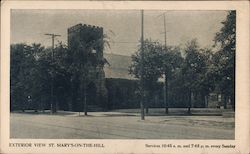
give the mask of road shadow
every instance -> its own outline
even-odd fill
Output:
[[[52,113],[48,110],[44,111],[27,110],[23,111],[25,112],[21,111],[12,111],[11,113],[25,114],[36,115],[57,115],[64,116],[73,115],[77,113],[77,112],[60,111],[58,112]]]
[[[127,116],[138,116],[134,114],[103,114],[104,116],[113,117]]]
[[[220,113],[189,113],[191,114],[187,113],[167,113],[169,114],[163,113],[148,113],[144,115],[149,116],[222,116],[222,114]]]
[[[84,117],[127,117],[140,116],[140,112],[133,112],[115,111],[97,112],[88,112],[88,115],[84,115],[84,113],[82,112],[78,113],[80,112],[63,111],[59,111],[55,113],[51,113],[50,110],[42,111],[37,111],[37,112],[33,110],[25,110],[25,112],[21,111],[15,111],[10,113],[14,113],[24,114],[35,115],[52,115],[65,116]],[[221,116],[224,114],[221,112],[209,112],[193,111],[190,113],[186,112],[188,111],[169,111],[169,113],[161,112],[149,111],[147,114],[145,111],[145,115],[148,116]]]

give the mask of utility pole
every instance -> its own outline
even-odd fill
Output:
[[[141,86],[141,93],[140,91],[141,95],[140,105],[141,109],[141,120],[144,120],[145,119],[144,108],[144,83],[145,85],[144,80],[144,73],[143,68],[144,70],[143,66],[144,68],[144,12],[145,11],[141,10],[141,54],[140,52],[141,56],[141,63],[140,67],[141,79],[140,78]]]
[[[169,107],[168,100],[168,84],[167,77],[168,73],[166,68],[164,68],[164,85],[163,90],[164,96],[165,112],[167,115],[169,111],[168,110],[168,105]],[[164,13],[159,16],[162,16],[163,14],[164,28],[164,40],[165,50],[167,53],[167,37],[166,24],[166,20],[165,13],[167,12],[164,12]]]
[[[87,102],[87,79],[88,81],[87,77],[88,75],[87,70],[86,66],[87,68],[87,63],[88,63],[86,59],[86,62],[84,66],[84,70],[85,74],[83,80],[84,82],[82,84],[84,92],[83,90],[84,97],[83,95],[84,109],[84,115],[87,116],[88,115],[87,112],[88,108],[87,110],[88,107]],[[81,69],[82,71],[82,68]]]
[[[164,102],[165,104],[165,112],[167,115],[169,111],[168,110],[169,105],[168,102],[168,83],[167,78],[168,72],[167,74],[167,70],[166,67],[164,72],[165,74],[164,78],[165,76],[164,85],[164,96],[165,100],[164,98],[165,102]],[[163,14],[164,20],[164,35],[165,49],[167,53],[167,36],[166,32],[167,34],[166,27],[166,20],[165,13]]]
[[[57,111],[56,107],[57,108],[56,104],[54,102],[54,76],[53,67],[51,73],[52,73],[51,77],[52,75],[51,80],[51,101],[50,106],[51,110],[51,114],[56,112]],[[58,37],[62,35],[53,34],[49,33],[43,35],[46,35],[51,36],[52,40],[52,53],[51,57],[52,61],[52,66],[54,62],[54,41],[55,37]]]
[[[167,34],[166,27],[166,22],[165,13],[163,14],[164,20],[164,36],[165,46],[165,50],[167,47],[167,41],[166,32]]]
[[[87,60],[84,66],[83,65],[81,62],[80,66],[81,74],[82,76],[80,82],[81,80],[80,90],[82,94],[83,92],[83,95],[81,95],[81,100],[83,103],[84,109],[83,107],[84,114],[85,116],[89,115],[87,113],[87,91],[86,93],[87,89],[87,75],[86,70]],[[80,110],[79,112],[79,117],[80,115]],[[85,73],[85,74],[83,73],[84,71]]]

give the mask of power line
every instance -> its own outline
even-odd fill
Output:
[[[133,42],[119,41],[113,41],[109,43],[113,43],[116,44],[114,43],[123,44],[140,44],[140,42]],[[153,43],[162,43],[162,41],[150,41]]]
[[[130,44],[139,44],[141,42],[133,42],[121,41],[113,41],[110,43],[122,43],[127,44],[125,43]]]

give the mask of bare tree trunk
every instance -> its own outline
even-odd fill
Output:
[[[231,97],[231,102],[233,111],[235,111],[235,97],[234,93]]]
[[[84,114],[86,117],[87,113],[87,100],[86,87],[86,82],[85,80],[84,87]]]
[[[140,102],[141,112],[141,120],[144,120],[145,119],[144,106],[144,96],[142,94],[141,98],[142,97]]]
[[[169,113],[169,109],[167,108],[169,108],[168,95],[168,84],[167,73],[165,73],[165,82],[164,86],[165,92],[164,90],[165,94],[164,92],[165,98],[165,113],[168,114]]]
[[[191,110],[192,98],[192,93],[189,89],[188,96],[188,114],[191,114]]]
[[[208,95],[206,95],[204,96],[205,102],[205,108],[208,108]]]
[[[227,109],[227,97],[228,96],[224,95],[223,100],[224,105],[224,109]]]
[[[150,113],[149,112],[149,109],[147,105],[146,107],[146,114]]]

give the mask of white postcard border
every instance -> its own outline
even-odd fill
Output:
[[[186,2],[182,1],[149,1],[145,2],[135,1],[98,1],[100,2],[94,1],[5,1],[1,3],[1,141],[1,152],[4,153],[233,153],[245,153],[249,152],[249,119],[250,115],[249,82],[249,56],[249,2],[245,1],[202,1],[190,1]],[[235,132],[235,140],[138,140],[98,139],[100,140],[93,139],[89,140],[85,139],[78,140],[70,139],[9,139],[10,110],[10,85],[10,68],[9,70],[10,57],[9,53],[10,49],[10,9],[126,9],[165,10],[236,10],[237,18],[237,33],[236,42],[237,50],[236,57],[236,99]],[[93,143],[103,143],[106,148],[61,148],[55,147],[51,148],[47,147],[43,148],[13,148],[8,146],[10,142],[21,143]],[[222,149],[198,149],[192,148],[188,149],[166,148],[146,148],[145,143],[152,144],[179,144],[183,145],[188,144],[201,144],[205,145],[218,144],[236,145],[236,148]]]

